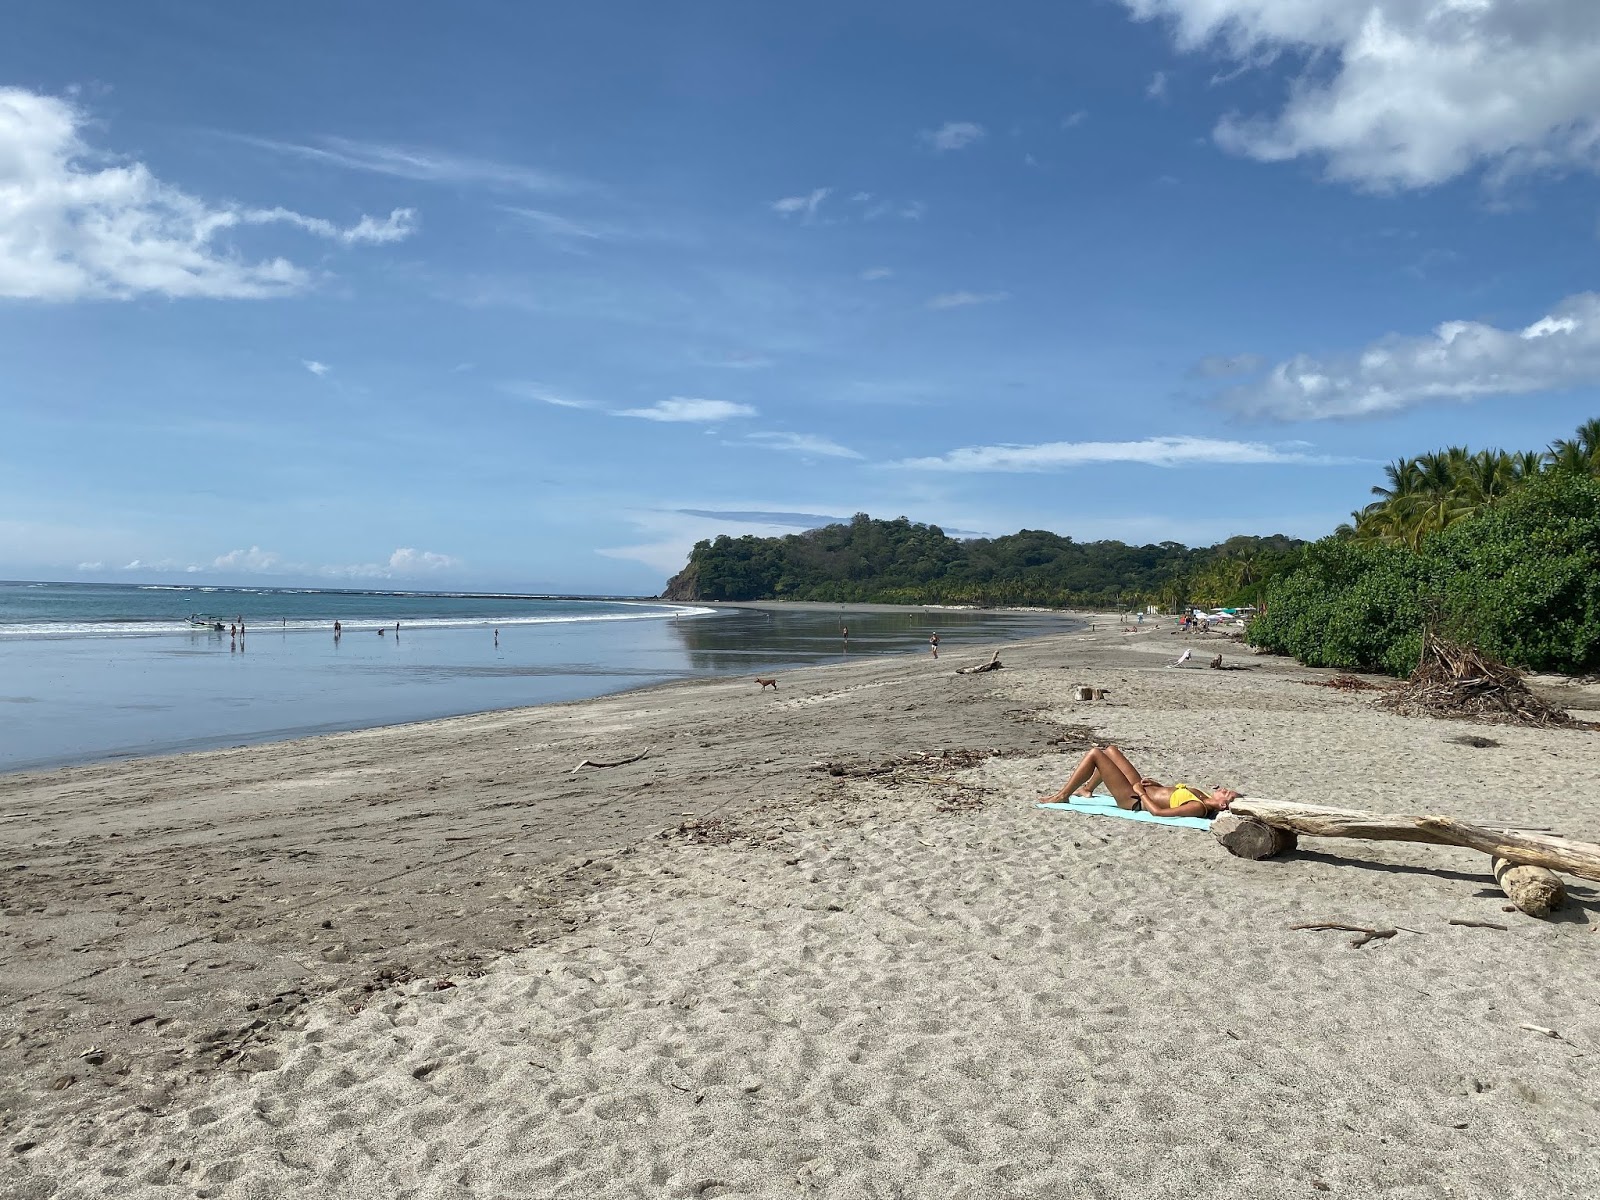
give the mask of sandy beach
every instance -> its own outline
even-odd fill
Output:
[[[1436,812],[1600,840],[1600,734],[1406,719],[1315,683],[1331,675],[1152,621],[1132,634],[1104,615],[1093,630],[1004,645],[1005,670],[961,677],[992,645],[786,672],[774,693],[742,678],[675,684],[601,699],[267,745],[0,778],[0,1195],[8,1197],[697,1197],[1592,1196],[1600,1184],[1600,890],[1569,877],[1572,905],[1550,921],[1505,912],[1483,855],[1444,847],[1309,839],[1280,861],[1230,858],[1207,833],[1035,808],[1093,740],[1116,742],[1150,774],[1262,796],[1396,812]],[[1348,933],[1289,930],[1311,920],[1400,928],[1395,937],[1355,950]],[[1592,719],[1600,687],[1545,679],[1543,692]],[[1109,689],[1104,701],[1073,702],[1080,683]],[[1242,670],[1203,669],[1218,650]]]

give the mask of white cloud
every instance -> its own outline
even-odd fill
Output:
[[[981,293],[962,290],[934,295],[926,303],[926,307],[936,310],[940,310],[1001,302],[1009,298],[1009,293],[1004,291]]]
[[[770,208],[781,216],[788,217],[798,215],[803,222],[810,222],[815,218],[818,208],[834,189],[826,187],[819,187],[806,194],[782,198],[772,203]]]
[[[987,131],[981,124],[968,121],[947,122],[935,130],[925,130],[920,135],[921,139],[937,151],[942,152],[961,150],[985,138]]]
[[[1145,93],[1148,98],[1156,100],[1162,100],[1167,96],[1168,78],[1164,71],[1156,71],[1146,87]]]
[[[249,550],[235,550],[215,558],[210,565],[211,570],[230,570],[252,572],[271,572],[283,565],[282,560],[277,554],[263,550],[253,545]]]
[[[729,419],[755,416],[758,410],[748,405],[718,400],[676,397],[646,407],[616,411],[613,415],[640,418],[660,422],[718,422]]]
[[[252,262],[216,244],[223,231],[245,225],[285,224],[346,244],[393,241],[409,235],[415,228],[415,212],[398,208],[382,221],[366,216],[349,228],[280,208],[262,209],[206,202],[157,179],[144,163],[113,161],[91,149],[80,136],[87,116],[67,100],[15,88],[0,88],[0,297],[53,301],[159,294],[171,297],[254,298],[293,293],[312,282],[310,273],[281,257]]]
[[[302,360],[302,365],[311,373],[316,376],[320,377],[324,376],[330,372],[332,368],[327,364],[317,360]]]
[[[1088,115],[1087,111],[1080,109],[1068,114],[1062,118],[1061,124],[1062,128],[1067,129],[1073,128],[1079,126],[1087,119]]]
[[[254,225],[284,223],[300,228],[310,233],[349,245],[361,243],[382,244],[403,240],[417,231],[417,215],[413,208],[394,209],[382,222],[366,214],[353,226],[341,227],[325,219],[307,216],[279,207],[268,210],[243,210],[220,222],[217,227],[224,228],[234,223]]]
[[[1300,355],[1275,366],[1262,380],[1224,392],[1221,403],[1237,411],[1292,420],[1358,416],[1393,411],[1436,400],[1467,400],[1481,396],[1520,395],[1600,383],[1600,293],[1581,293],[1565,298],[1543,317],[1520,329],[1503,329],[1475,321],[1448,321],[1423,336],[1390,335],[1351,355],[1328,359]]]
[[[413,548],[398,548],[392,554],[388,562],[388,569],[391,574],[408,575],[430,573],[455,568],[461,565],[461,560],[452,556]]]
[[[1289,447],[1188,436],[1177,436],[1118,442],[1060,442],[1031,445],[1000,445],[959,448],[942,456],[904,460],[891,465],[911,469],[959,472],[1042,472],[1087,465],[1114,463],[1134,463],[1164,467],[1225,464],[1320,463],[1336,461]]]
[[[80,562],[77,566],[77,570],[81,572],[100,571],[104,569],[103,563],[97,561],[93,562]]]
[[[424,182],[477,185],[552,194],[594,191],[591,185],[571,177],[547,171],[428,148],[364,142],[336,137],[321,138],[317,146],[242,136],[235,139],[268,150],[346,168]]]
[[[885,267],[876,267],[863,270],[858,277],[864,281],[878,281],[892,277],[895,273],[892,269]]]
[[[786,432],[759,432],[748,434],[747,438],[767,448],[812,456],[852,459],[862,459],[861,454],[849,448],[819,436]]]
[[[1269,162],[1309,156],[1325,158],[1330,176],[1372,188],[1425,187],[1447,181],[1485,163],[1499,177],[1536,169],[1600,166],[1600,5],[1591,0],[1293,0],[1121,0],[1137,19],[1166,19],[1180,50],[1215,49],[1244,66],[1266,66],[1285,54],[1305,60],[1306,68],[1290,86],[1280,111],[1265,116],[1224,118],[1214,133],[1223,147]]]

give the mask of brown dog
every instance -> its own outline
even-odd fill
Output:
[[[770,678],[763,678],[757,677],[756,680],[762,690],[770,686],[775,692],[777,689],[777,680]]]

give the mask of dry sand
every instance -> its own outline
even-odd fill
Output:
[[[775,695],[744,680],[678,685],[596,701],[222,752],[0,778],[0,1197],[678,1197],[1590,1196],[1600,1190],[1600,896],[1577,880],[1571,909],[1550,922],[1504,913],[1482,855],[1428,846],[1313,841],[1281,862],[1232,860],[1203,832],[1036,810],[1091,736],[1118,742],[1149,773],[1262,795],[1396,811],[1437,811],[1600,839],[1598,735],[1408,720],[1307,682],[1330,674],[1153,626],[1130,636],[1113,627],[1004,647],[1002,672],[954,676],[989,648],[790,672]],[[1316,919],[1405,929],[1357,951],[1346,934],[1286,929]],[[1166,669],[1183,644],[1251,670]],[[1595,707],[1595,688],[1547,683],[1570,707]],[[580,759],[621,759],[651,746],[641,762],[571,774]],[[1080,682],[1111,688],[1108,701],[1073,704]],[[1505,931],[1449,925],[1450,918],[1499,922]],[[1487,749],[1452,742],[1465,732],[1495,739]]]

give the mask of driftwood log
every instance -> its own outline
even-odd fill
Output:
[[[1211,823],[1211,833],[1230,853],[1243,858],[1258,860],[1275,856],[1293,849],[1297,846],[1297,836],[1293,831],[1276,827],[1252,817],[1245,817],[1231,811],[1223,811]]]
[[[1497,856],[1492,863],[1492,869],[1497,883],[1516,907],[1529,915],[1543,917],[1563,907],[1567,899],[1566,888],[1558,876],[1542,867],[1515,863]]]
[[[1252,817],[1273,826],[1305,835],[1419,842],[1475,849],[1518,865],[1540,866],[1600,882],[1600,844],[1582,842],[1541,833],[1480,826],[1442,816],[1385,814],[1243,797],[1232,802],[1229,811],[1244,817]]]

